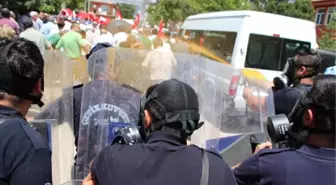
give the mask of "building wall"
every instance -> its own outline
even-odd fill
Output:
[[[324,32],[329,31],[330,33],[330,30],[327,30],[326,26],[328,23],[328,22],[330,19],[332,12],[336,13],[336,1],[334,0],[313,0],[312,3],[314,7],[315,11],[315,15],[316,31],[317,37],[320,37]]]
[[[102,16],[110,18],[115,18],[116,16],[117,7],[116,4],[110,3],[100,2],[96,2],[92,1],[91,0],[89,8],[91,12],[92,11],[95,9],[96,16],[97,15]],[[98,10],[102,10],[101,12]]]

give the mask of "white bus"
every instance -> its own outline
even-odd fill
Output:
[[[181,28],[181,32],[182,36],[189,36],[191,43],[201,55],[215,61],[210,63],[215,70],[210,73],[211,79],[218,79],[215,84],[223,83],[225,93],[236,97],[234,101],[243,101],[241,96],[242,90],[237,83],[237,78],[233,72],[242,69],[248,69],[254,73],[257,73],[266,80],[271,82],[273,78],[279,75],[283,69],[288,58],[293,57],[295,49],[299,46],[304,46],[315,49],[317,48],[315,25],[313,22],[274,14],[252,11],[225,11],[195,15],[188,17],[184,22]],[[240,102],[242,106],[246,103]]]

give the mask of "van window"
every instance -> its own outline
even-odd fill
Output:
[[[306,42],[292,40],[276,37],[267,36],[254,34],[250,34],[245,64],[245,67],[252,68],[281,71],[284,67],[286,62],[289,57],[293,57],[295,49],[299,46],[305,46],[310,48],[310,44]]]
[[[301,47],[303,46],[308,48],[312,48],[311,47],[310,43],[301,41],[291,40],[287,39],[283,39],[283,45],[284,49],[283,50],[282,57],[280,65],[280,70],[284,70],[283,69],[286,63],[288,58],[294,57],[295,51],[297,47]]]
[[[231,60],[234,47],[237,34],[236,32],[228,32],[206,31],[201,31],[189,30],[185,32],[189,35],[190,39],[193,44],[191,45],[189,50],[193,52],[194,53],[201,54],[201,55],[216,61],[218,62],[227,63],[231,63]]]

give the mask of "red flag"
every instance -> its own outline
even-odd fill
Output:
[[[102,25],[106,25],[111,21],[109,19],[104,17],[100,16],[97,21],[97,22]]]
[[[132,26],[132,30],[133,29],[137,28],[139,23],[140,23],[140,13],[139,11],[135,18],[134,23]]]
[[[163,35],[163,31],[164,23],[162,18],[160,21],[160,22],[158,34],[157,36],[160,37],[164,36]]]
[[[121,20],[122,20],[122,15],[120,11],[120,9],[117,9],[116,15],[117,13],[116,19]]]

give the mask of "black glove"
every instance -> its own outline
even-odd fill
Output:
[[[274,87],[273,88],[273,92],[275,92],[282,89],[286,87],[286,85],[284,81],[279,77],[275,77],[273,80]]]

